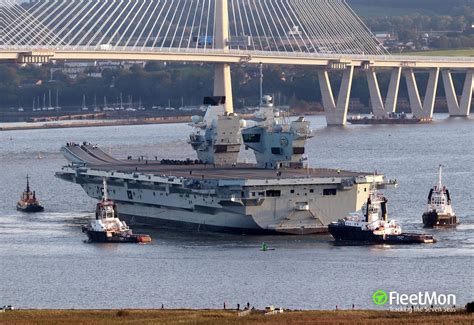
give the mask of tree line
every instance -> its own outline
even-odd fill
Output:
[[[471,28],[474,23],[474,0],[399,0],[395,1],[389,0],[350,0],[348,4],[358,5],[384,7],[383,12],[390,13],[390,9],[405,9],[407,13],[400,15],[385,15],[381,13],[375,16],[368,16],[361,12],[364,21],[371,30],[377,32],[385,31],[396,35],[401,42],[417,42],[422,38],[424,33],[439,32],[449,32],[441,37],[436,36],[431,39],[429,44],[424,44],[436,49],[446,49],[474,47],[474,30]]]
[[[146,106],[163,106],[200,105],[204,96],[212,95],[213,79],[213,66],[208,64],[168,64],[151,62],[144,66],[136,65],[128,69],[103,69],[101,78],[92,78],[83,73],[73,80],[60,71],[50,72],[51,65],[30,65],[22,66],[11,64],[0,64],[0,109],[4,110],[10,107],[22,107],[26,109],[32,107],[33,99],[40,98],[41,105],[44,96],[48,97],[51,89],[54,104],[57,89],[60,106],[80,106],[85,95],[89,108],[95,99],[100,107],[105,96],[109,105],[117,103],[121,94],[125,104],[131,96],[136,104],[139,100]],[[264,66],[264,93],[273,95],[277,105],[289,105],[293,107],[322,107],[314,104],[322,102],[316,67],[312,69],[288,66]],[[236,108],[258,105],[259,100],[259,88],[260,76],[258,67],[235,65],[232,69],[232,77],[234,100]],[[357,98],[368,107],[370,100],[365,71],[356,71],[354,78],[351,98]],[[382,93],[386,92],[390,78],[390,71],[381,71],[378,76]],[[336,96],[341,77],[341,73],[333,72],[331,81]],[[423,74],[417,77],[422,95],[427,83],[427,75]],[[463,74],[456,74],[453,79],[458,90],[462,88]],[[407,89],[402,78],[400,93],[400,97],[407,97]],[[445,95],[440,83],[439,96]],[[39,79],[44,81],[39,85],[32,84]]]

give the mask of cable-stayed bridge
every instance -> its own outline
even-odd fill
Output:
[[[2,0],[4,20],[2,46],[31,46],[41,48],[69,48],[76,49],[82,47],[100,49],[107,45],[113,50],[128,49],[135,51],[145,51],[149,49],[220,49],[216,36],[219,18],[216,4],[221,1],[213,0],[44,0],[21,3],[13,0]],[[329,1],[313,0],[228,0],[227,9],[229,35],[228,44],[229,49],[255,52],[260,51],[291,53],[336,53],[382,55],[388,54],[375,40],[371,33],[347,5],[344,1],[338,0]]]
[[[474,80],[474,59],[393,56],[388,53],[344,0],[23,0],[0,0],[0,60],[13,60],[19,62],[47,62],[51,60],[149,60],[203,62],[215,63],[214,95],[226,96],[226,111],[232,112],[232,93],[230,79],[230,64],[281,64],[315,66],[318,70],[323,102],[329,125],[344,125],[346,120],[354,69],[366,70],[374,114],[382,115],[395,110],[401,76],[406,78],[412,110],[417,117],[431,117],[440,73],[442,73],[451,116],[467,116],[470,112]],[[392,69],[391,81],[387,95],[382,97],[377,80],[376,69]],[[461,101],[459,101],[452,80],[451,71],[467,73]],[[344,72],[337,99],[331,89],[330,72],[335,70]],[[420,96],[414,72],[430,73],[425,96]]]

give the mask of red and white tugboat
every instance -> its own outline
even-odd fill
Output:
[[[373,186],[370,191],[368,200],[362,211],[350,213],[347,217],[338,221],[328,225],[328,229],[331,235],[339,242],[344,242],[370,244],[404,244],[427,243],[433,243],[436,241],[432,235],[411,233],[403,233],[400,225],[394,220],[388,220],[387,205],[387,199],[381,194],[376,191],[375,186]]]
[[[40,212],[44,211],[44,208],[37,199],[35,191],[31,192],[29,184],[29,177],[27,174],[27,184],[26,189],[23,193],[20,199],[21,200],[17,202],[17,210],[25,212]]]
[[[126,223],[118,218],[116,205],[113,201],[108,199],[106,178],[103,178],[103,197],[96,207],[95,220],[90,221],[87,225],[82,227],[82,231],[88,235],[89,242],[108,243],[147,243],[151,242],[151,237],[148,235],[138,234],[134,235]]]
[[[451,204],[451,198],[449,190],[444,186],[442,184],[442,165],[439,166],[438,184],[430,190],[428,197],[427,209],[423,215],[423,223],[425,228],[444,227],[455,227],[459,222],[455,214]]]

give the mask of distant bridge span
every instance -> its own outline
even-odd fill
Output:
[[[262,51],[246,51],[230,50],[226,51],[209,49],[200,51],[195,49],[191,50],[170,49],[166,50],[150,50],[140,51],[125,48],[110,50],[98,50],[94,48],[83,48],[79,47],[75,49],[35,49],[21,48],[0,50],[0,60],[10,60],[18,62],[47,62],[51,60],[86,60],[99,61],[103,60],[122,61],[155,61],[178,62],[220,63],[235,64],[254,64],[287,65],[325,67],[331,69],[343,69],[349,66],[364,68],[400,68],[427,69],[434,68],[459,70],[474,69],[474,58],[468,57],[443,57],[421,56],[363,55],[330,55],[299,53],[286,53]]]
[[[441,73],[450,116],[466,116],[470,115],[474,85],[474,58],[391,56],[344,0],[95,0],[32,0],[28,2],[20,0],[0,0],[0,61],[12,61],[24,63],[44,63],[54,60],[89,60],[202,62],[215,64],[214,95],[226,97],[225,110],[230,114],[233,110],[230,64],[256,64],[314,66],[317,71],[328,125],[344,125],[346,121],[354,71],[358,69],[366,72],[373,114],[380,117],[396,110],[401,75],[405,76],[412,113],[418,118],[432,118],[439,79]],[[383,97],[377,78],[377,70],[390,69],[391,75],[388,92]],[[466,75],[460,102],[452,78],[451,72],[462,72]],[[329,73],[335,70],[343,74],[337,98],[333,94]],[[429,73],[426,93],[420,95],[415,73]]]

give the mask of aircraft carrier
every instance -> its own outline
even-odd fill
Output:
[[[308,168],[305,153],[306,140],[311,137],[310,123],[301,117],[293,121],[278,116],[271,105],[262,107],[252,126],[247,126],[237,115],[225,113],[222,105],[209,106],[204,118],[193,117],[194,132],[189,136],[189,143],[196,152],[198,157],[186,161],[164,160],[159,161],[139,160],[119,160],[107,154],[95,145],[70,143],[61,149],[69,164],[56,173],[57,177],[80,185],[90,197],[98,199],[102,198],[102,179],[107,178],[109,198],[116,202],[119,215],[129,223],[197,231],[219,231],[239,233],[270,233],[301,234],[326,233],[328,224],[346,216],[348,212],[359,210],[368,198],[370,186],[374,183],[384,187],[387,183],[383,175],[339,170]],[[240,163],[236,160],[242,147],[255,151],[256,164]]]

